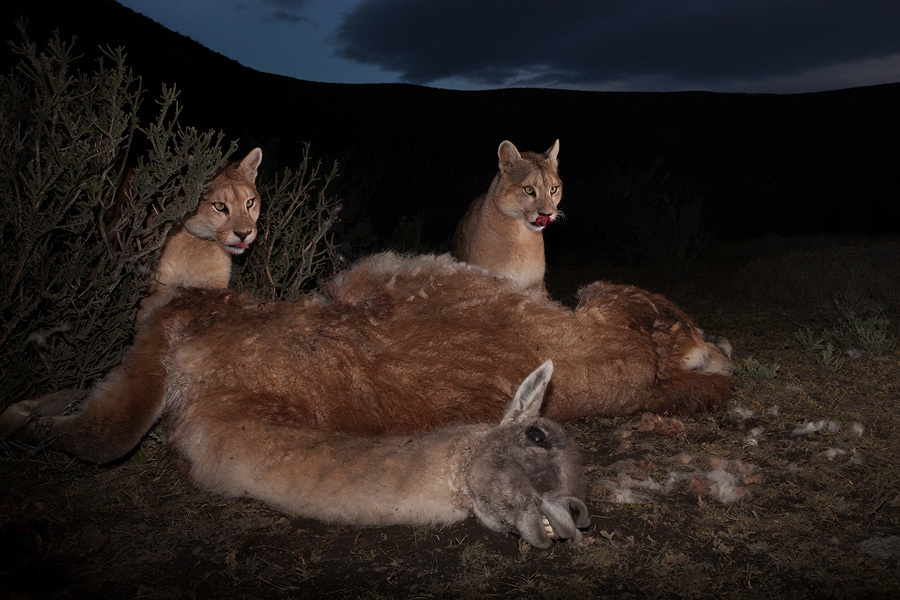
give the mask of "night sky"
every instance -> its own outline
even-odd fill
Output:
[[[829,90],[900,81],[900,3],[895,0],[585,0],[517,0],[120,0],[122,4],[250,68],[306,80],[342,83],[406,82],[451,89],[488,89],[514,87],[537,87],[594,90],[661,91],[693,90],[790,93]]]

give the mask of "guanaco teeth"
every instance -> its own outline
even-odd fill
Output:
[[[547,534],[551,539],[555,538],[555,534],[553,530],[551,525],[546,517],[542,515],[542,523]]]

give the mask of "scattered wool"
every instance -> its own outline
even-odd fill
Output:
[[[745,489],[737,486],[738,480],[738,476],[722,469],[715,469],[706,474],[706,478],[710,485],[710,493],[712,494],[723,503],[730,503],[741,499],[745,497],[747,493]]]
[[[776,417],[780,415],[780,408],[778,404],[775,404],[767,413],[771,416]]]
[[[740,407],[735,407],[730,412],[736,420],[741,421],[748,419],[753,418],[755,415],[754,411]]]
[[[651,491],[663,491],[663,486],[656,482],[650,477],[645,480],[636,480],[629,476],[625,475],[619,479],[620,486],[630,488],[639,488]]]
[[[672,462],[683,465],[687,465],[691,463],[695,458],[692,454],[686,452],[682,452],[670,459],[670,462]]]
[[[617,490],[613,497],[612,501],[619,504],[639,504],[648,503],[652,501],[651,497],[631,489],[623,488],[618,490]]]
[[[751,484],[758,484],[760,479],[756,472],[757,466],[738,459],[732,460],[720,457],[712,456],[706,458],[711,470],[707,472],[695,470],[687,472],[670,471],[662,481],[658,482],[651,477],[636,479],[620,470],[620,475],[617,479],[604,481],[600,484],[607,492],[606,501],[619,504],[646,503],[653,500],[652,496],[644,492],[670,494],[682,485],[687,492],[701,496],[711,496],[721,502],[728,503],[737,501],[747,496],[748,492],[743,486]],[[696,458],[687,453],[682,453],[673,458],[672,463],[688,464]]]
[[[832,461],[836,458],[840,456],[846,455],[847,453],[846,451],[838,448],[828,448],[822,453],[827,459]]]
[[[606,501],[617,504],[634,504],[651,502],[652,498],[648,495],[624,485],[618,485],[611,481],[604,481],[601,485],[608,491]],[[628,480],[633,481],[629,477]]]
[[[830,447],[819,454],[826,458],[830,461],[833,461],[838,458],[845,457],[850,457],[846,460],[853,464],[863,464],[862,459],[856,449],[848,451],[838,448]]]
[[[746,445],[754,446],[758,446],[758,438],[765,432],[764,428],[760,427],[755,427],[749,431],[744,441]]]
[[[735,460],[733,463],[735,469],[741,478],[741,483],[745,485],[759,483],[759,476],[757,473],[757,466],[753,464],[744,462],[740,460]]]
[[[617,449],[617,453],[624,453],[630,451],[633,447],[632,442],[626,440],[626,441],[621,442],[620,446]]]
[[[885,560],[900,557],[900,536],[890,536],[882,538],[870,538],[860,543],[859,546],[861,552],[873,557]]]
[[[719,469],[728,469],[731,465],[731,461],[728,459],[715,456],[710,456],[708,460],[710,468],[714,470]]]
[[[638,423],[634,425],[635,429],[641,432],[645,432],[654,433],[668,437],[675,437],[684,430],[684,425],[680,420],[673,418],[668,418],[652,413],[647,412],[642,414]]]
[[[64,323],[46,330],[42,330],[33,332],[26,338],[26,342],[35,344],[41,347],[46,347],[48,338],[55,334],[67,332],[71,328],[69,324]]]
[[[798,427],[793,431],[793,435],[799,436],[812,434],[826,429],[831,432],[836,432],[840,430],[840,425],[833,421],[823,419],[815,422],[810,421],[805,423]]]
[[[861,423],[857,421],[852,423],[850,427],[851,432],[858,436],[862,436],[864,432],[864,427]]]
[[[711,485],[699,475],[695,475],[688,484],[688,491],[696,495],[700,495],[701,496],[709,493]]]
[[[669,472],[666,479],[662,485],[667,492],[670,492],[674,490],[680,482],[691,479],[697,476],[697,472]]]

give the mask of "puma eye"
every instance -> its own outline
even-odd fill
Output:
[[[213,202],[213,206],[217,211],[221,212],[225,212],[226,210],[226,206],[224,203],[220,202]]]
[[[526,186],[523,188],[526,194],[531,195],[535,195],[535,191],[533,187],[531,186]]]
[[[554,186],[550,188],[550,193],[552,194],[556,194],[558,190],[558,186]]]
[[[543,448],[549,448],[549,443],[546,438],[546,435],[540,428],[532,426],[525,430],[525,435],[531,443]]]
[[[249,198],[246,202],[246,206],[248,209],[254,206],[255,202],[255,199],[253,198]]]

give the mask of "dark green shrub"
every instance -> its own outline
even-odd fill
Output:
[[[14,70],[0,79],[0,209],[0,351],[4,357],[0,373],[4,401],[0,405],[56,389],[86,387],[116,364],[133,338],[136,307],[146,288],[165,237],[173,224],[195,207],[207,179],[237,147],[222,148],[222,135],[180,126],[176,91],[164,88],[154,118],[146,125],[140,122],[142,95],[140,81],[126,65],[122,51],[102,51],[93,68],[83,72],[74,69],[81,59],[73,54],[73,43],[65,43],[55,36],[41,49],[28,40],[21,25],[23,41],[12,46],[21,59]],[[293,297],[335,266],[335,250],[327,232],[337,215],[336,201],[323,195],[336,170],[332,169],[319,190],[318,167],[309,171],[307,154],[299,170],[286,172],[273,186],[260,185],[267,219],[261,248],[265,265],[247,266],[245,289],[271,297]],[[128,197],[117,193],[128,163],[135,165]],[[286,200],[316,197],[316,205],[299,208]],[[261,270],[270,275],[265,282],[253,274]]]
[[[258,188],[263,201],[258,227],[259,235],[246,261],[239,268],[234,284],[237,289],[250,292],[258,297],[280,300],[294,300],[317,287],[338,265],[338,252],[333,237],[332,226],[337,222],[341,206],[336,198],[327,193],[338,172],[337,163],[325,172],[321,164],[310,160],[308,144],[304,149],[302,163],[295,169],[287,168],[270,183],[259,182]]]

